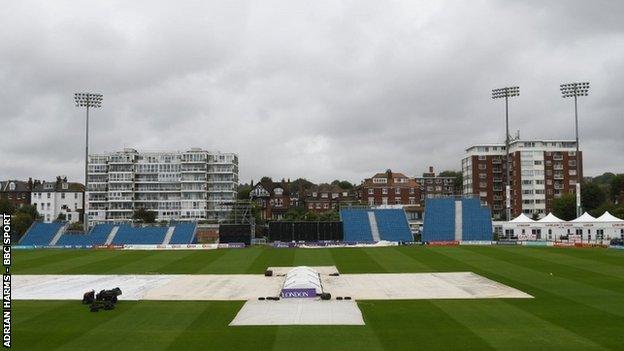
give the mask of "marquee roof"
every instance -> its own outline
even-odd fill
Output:
[[[584,214],[579,217],[571,221],[572,222],[576,223],[581,222],[586,222],[584,223],[591,222],[596,222],[596,218],[585,212]]]
[[[604,214],[596,219],[596,222],[619,222],[624,223],[624,220],[618,218],[614,216],[607,211]]]
[[[535,221],[526,216],[523,212],[522,214],[510,221],[508,222],[513,223],[535,223]]]
[[[538,222],[543,223],[564,223],[565,221],[557,217],[551,213],[548,214],[548,215],[538,221]]]

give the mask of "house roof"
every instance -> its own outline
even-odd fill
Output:
[[[33,185],[33,192],[84,192],[84,185],[80,183],[70,182],[57,182],[59,181],[51,182],[47,182],[43,182],[38,184]],[[68,184],[67,189],[63,189],[63,184]]]
[[[0,184],[0,191],[5,192],[25,192],[30,191],[29,189],[28,182],[24,181],[14,180],[8,180],[6,181],[1,181]],[[10,186],[11,182],[15,184],[15,190],[10,190]]]
[[[256,188],[260,186],[264,189],[269,192],[271,196],[275,195],[274,189],[279,188],[283,189],[283,196],[290,196],[289,183],[285,182],[261,181],[263,182],[259,182],[253,187]]]

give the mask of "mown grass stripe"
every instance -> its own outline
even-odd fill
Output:
[[[238,312],[244,303],[240,301],[234,302],[214,301],[201,304],[206,307],[183,330],[168,346],[167,350],[266,350],[270,350],[274,343],[276,327],[229,327],[228,325]]]
[[[620,284],[622,280],[612,276],[587,270],[583,266],[575,265],[571,265],[570,262],[563,259],[557,261],[546,258],[525,255],[523,249],[511,252],[507,252],[484,250],[475,251],[474,249],[466,249],[482,255],[520,267],[542,273],[545,275],[559,279],[565,279],[594,289],[591,293],[597,296],[608,296],[612,295],[624,299],[624,284]]]
[[[451,318],[469,329],[495,349],[522,350],[526,348],[525,344],[528,339],[544,348],[556,350],[560,347],[560,340],[566,340],[567,350],[573,349],[580,350],[603,350],[602,346],[554,323],[550,322],[513,305],[508,304],[506,300],[480,300],[476,301],[464,300],[437,300],[431,302],[437,307],[443,311]]]
[[[385,301],[359,301],[358,304],[363,312],[367,326],[373,329],[379,341],[385,350],[492,350],[491,346],[478,335],[464,325],[454,320],[444,311],[430,301],[424,300],[401,301],[395,300]]]

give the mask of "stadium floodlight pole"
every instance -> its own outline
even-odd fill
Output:
[[[577,97],[582,96],[587,96],[589,89],[589,82],[575,82],[571,83],[560,84],[560,89],[562,94],[562,98],[574,97],[575,126],[576,157],[576,171],[577,175],[576,192],[576,207],[577,217],[580,216],[582,211],[581,206],[581,185],[580,187],[581,180],[580,176],[581,174],[580,170],[579,151],[578,114],[577,101]]]
[[[85,191],[83,195],[83,208],[84,230],[87,234],[89,227],[87,211],[87,198],[86,200],[88,185],[88,159],[89,155],[88,151],[89,141],[89,108],[97,108],[101,107],[102,100],[103,98],[102,94],[96,93],[75,93],[75,99],[76,107],[86,107],[86,132],[85,155]]]
[[[511,179],[510,175],[509,152],[509,145],[510,141],[509,126],[508,101],[510,97],[514,97],[519,96],[519,86],[513,86],[511,87],[498,88],[492,90],[492,99],[505,98],[505,121],[506,127],[505,148],[505,160],[507,184],[506,185],[506,217],[507,221],[511,220]]]

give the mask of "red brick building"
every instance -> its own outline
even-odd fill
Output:
[[[358,187],[358,196],[362,203],[371,206],[394,205],[402,205],[408,215],[409,220],[422,218],[423,207],[421,204],[421,196],[420,185],[413,179],[408,177],[402,173],[395,173],[389,169],[383,173],[376,173],[373,177],[365,179]]]
[[[282,181],[283,182],[263,181],[251,186],[253,187],[250,192],[250,200],[256,203],[261,210],[261,217],[266,220],[277,220],[282,219],[285,213],[291,208],[299,205],[298,194],[291,194],[290,189],[290,182]]]
[[[306,190],[303,199],[305,210],[318,213],[339,209],[342,206],[354,205],[359,203],[357,193],[354,189],[347,190],[335,185],[325,184],[321,184],[308,190]]]
[[[561,140],[549,140],[531,141],[515,140],[510,143],[511,212],[513,218],[524,212],[529,217],[535,215],[541,218],[552,211],[552,200],[566,194],[576,192],[576,184],[583,174],[582,161],[582,151],[577,156],[575,141]],[[483,204],[491,205],[493,217],[497,219],[504,218],[506,210],[506,188],[505,144],[485,144],[470,147],[466,151],[466,156],[462,161],[463,183],[463,193],[479,195]]]
[[[28,182],[15,180],[0,181],[0,199],[5,199],[9,201],[15,208],[20,207],[24,205],[29,205],[31,202],[31,194],[33,186],[33,182],[30,178]]]
[[[421,206],[425,206],[425,199],[440,196],[446,196],[459,195],[454,186],[455,182],[455,177],[447,177],[436,175],[434,168],[430,166],[428,172],[423,173],[422,177],[415,177],[414,179],[419,186],[420,192],[420,197],[419,202]]]

